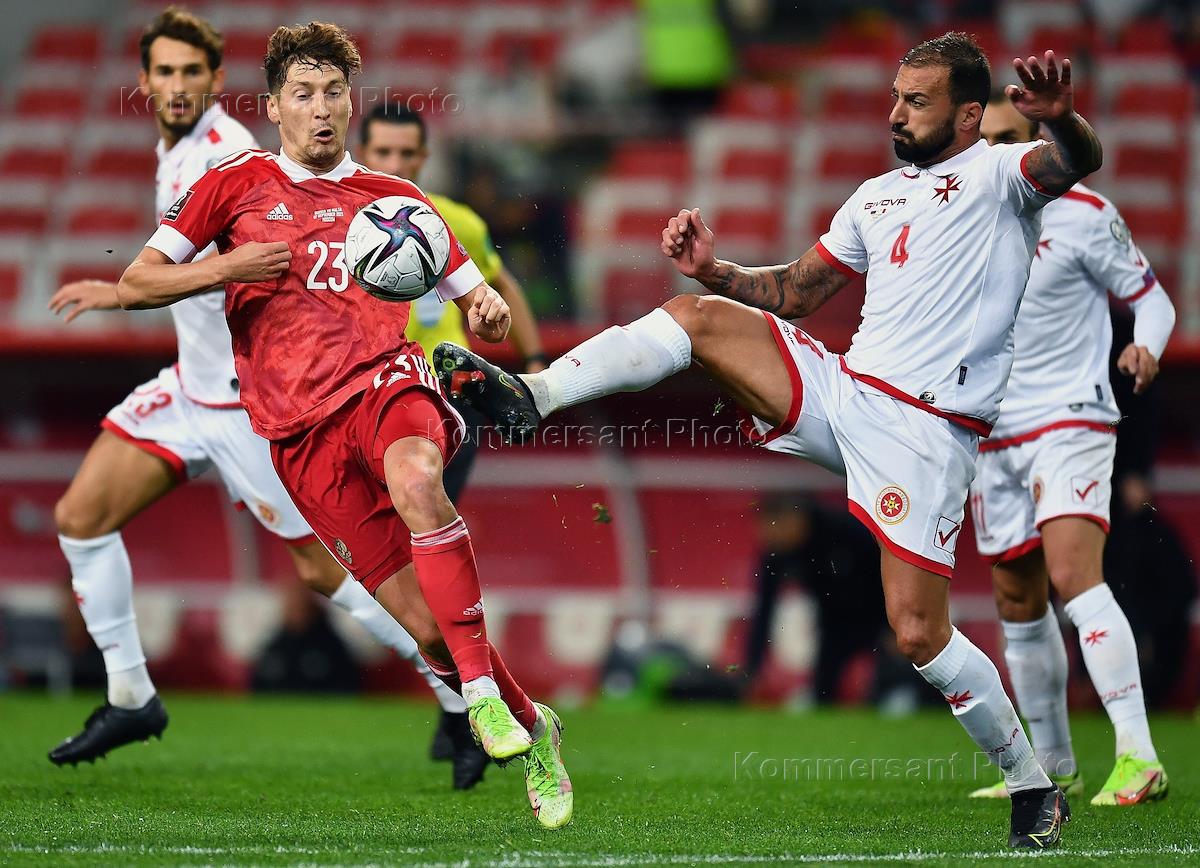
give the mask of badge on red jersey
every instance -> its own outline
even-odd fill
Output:
[[[192,190],[188,189],[180,198],[176,200],[164,214],[162,218],[163,222],[173,222],[177,219],[186,203],[192,195]]]

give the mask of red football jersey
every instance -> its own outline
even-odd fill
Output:
[[[363,389],[382,366],[400,352],[421,352],[404,337],[410,304],[375,299],[354,282],[343,254],[349,222],[360,208],[380,197],[402,195],[429,201],[415,184],[394,176],[373,172],[353,162],[348,152],[336,169],[319,177],[281,153],[244,151],[211,168],[165,213],[159,228],[147,243],[177,263],[184,263],[214,240],[221,254],[248,242],[287,241],[292,253],[290,270],[276,281],[226,284],[226,312],[243,403],[257,432],[271,440],[283,439],[318,423]],[[481,274],[451,232],[448,271],[436,291],[444,301],[460,297],[484,281]]]

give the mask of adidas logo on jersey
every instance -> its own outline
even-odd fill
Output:
[[[270,210],[266,216],[266,220],[286,220],[291,221],[293,217],[286,207],[284,203],[280,202]]]

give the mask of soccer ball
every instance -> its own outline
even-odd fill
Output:
[[[449,262],[450,236],[445,223],[430,205],[419,199],[403,196],[389,196],[374,201],[360,209],[352,219],[347,232],[345,254],[353,276],[366,292],[382,300],[410,302],[424,295],[442,280]]]

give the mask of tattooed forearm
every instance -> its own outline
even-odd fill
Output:
[[[1065,192],[1081,179],[1100,168],[1103,156],[1101,143],[1088,122],[1078,114],[1073,113],[1061,121],[1045,125],[1055,141],[1032,151],[1029,155],[1026,166],[1032,177],[1049,192],[1058,195]]]
[[[814,251],[810,250],[801,258],[785,265],[749,268],[718,259],[713,269],[700,282],[712,292],[772,313],[784,319],[793,319],[808,316],[814,312],[848,282],[847,278],[824,262]]]

